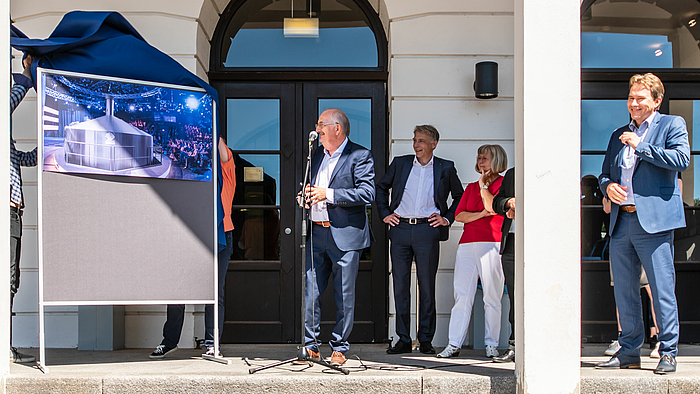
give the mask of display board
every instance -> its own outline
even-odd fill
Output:
[[[216,301],[216,180],[210,165],[216,159],[216,149],[211,149],[214,114],[210,98],[202,89],[40,69],[38,75],[39,157],[44,159],[39,175],[40,302],[44,305],[94,305],[187,303],[212,304]],[[173,141],[208,146],[208,150],[201,149],[195,160],[189,153],[182,156],[172,148]],[[96,120],[112,116],[119,117],[120,131],[108,130]],[[130,139],[118,135],[145,137],[135,143],[146,146],[141,150],[126,149]],[[56,81],[71,81],[70,89],[57,90]],[[123,159],[132,154],[139,157],[127,160]],[[68,147],[78,140],[80,147]]]

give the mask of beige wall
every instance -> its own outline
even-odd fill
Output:
[[[435,152],[437,156],[455,161],[463,185],[478,180],[478,174],[473,170],[478,146],[488,143],[497,143],[504,146],[512,166],[514,149],[513,110],[514,83],[513,34],[513,1],[498,0],[486,2],[447,0],[427,2],[423,1],[386,0],[389,36],[390,60],[389,92],[391,157],[412,153],[411,139],[413,127],[417,124],[434,124],[441,133],[441,139]],[[441,245],[440,263],[436,282],[437,300],[437,331],[433,342],[435,346],[446,346],[450,313],[453,303],[453,272],[456,252],[463,225],[455,224],[451,229],[450,240]],[[499,98],[491,100],[476,100],[473,88],[475,63],[487,60],[499,63]],[[392,296],[390,303],[390,336],[394,336],[394,309]],[[415,339],[415,294],[413,294],[412,325]]]

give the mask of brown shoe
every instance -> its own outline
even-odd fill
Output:
[[[306,350],[307,352],[307,359],[310,360],[320,361],[321,359],[320,353],[307,348]],[[297,359],[292,362],[293,365],[302,365],[311,364],[312,366],[312,363],[306,360],[301,360]]]
[[[332,366],[339,366],[343,365],[346,361],[346,358],[343,353],[342,353],[338,351],[333,351],[330,362],[331,367]]]
[[[320,352],[317,352],[310,349],[307,349],[308,354],[308,358],[315,361],[320,361],[321,359]]]

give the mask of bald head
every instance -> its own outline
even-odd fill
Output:
[[[328,109],[323,112],[327,113],[332,121],[339,124],[345,136],[349,136],[350,132],[350,125],[349,120],[345,113],[339,109],[331,108],[333,109]]]

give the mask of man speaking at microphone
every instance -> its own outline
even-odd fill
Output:
[[[332,350],[331,365],[339,366],[346,362],[345,354],[349,349],[348,339],[353,328],[355,300],[355,287],[361,251],[370,246],[371,235],[365,205],[372,204],[375,195],[373,158],[369,150],[349,140],[350,126],[347,116],[340,109],[327,109],[320,115],[316,128],[322,148],[314,153],[311,164],[311,183],[306,185],[306,202],[310,208],[311,236],[306,247],[305,344],[310,358],[320,360],[319,343],[317,339],[320,335],[321,300],[332,272],[336,306],[336,323],[333,328],[330,346]]]

